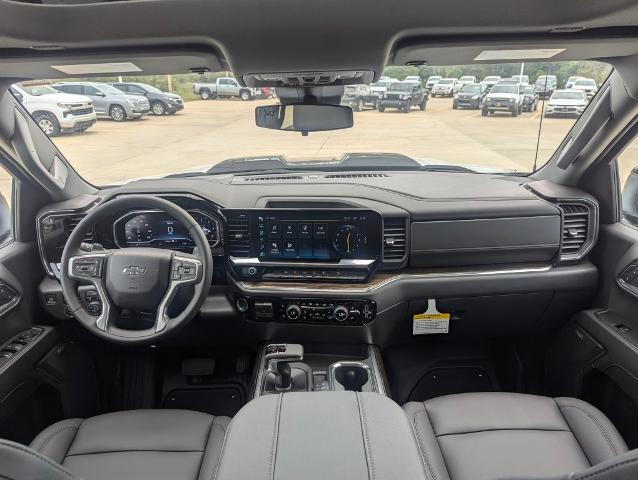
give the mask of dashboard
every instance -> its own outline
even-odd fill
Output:
[[[43,306],[48,309],[58,308],[47,302],[59,293],[56,281],[62,250],[70,232],[93,206],[122,195],[155,195],[171,201],[188,211],[206,233],[214,259],[214,289],[220,293],[201,313],[223,304],[252,326],[273,323],[362,327],[379,324],[377,317],[408,318],[424,310],[428,298],[440,298],[444,309],[476,320],[454,327],[481,336],[484,330],[476,331],[488,317],[496,322],[495,312],[510,312],[515,304],[517,323],[498,322],[491,330],[500,334],[530,325],[548,305],[555,290],[583,291],[582,298],[589,298],[586,290],[596,283],[595,268],[585,258],[597,238],[598,212],[596,200],[584,193],[545,182],[530,182],[523,178],[469,174],[389,172],[372,178],[353,173],[337,178],[314,174],[289,176],[271,175],[247,178],[225,175],[188,179],[158,179],[142,180],[44,209],[37,218],[38,246],[49,278],[41,288]],[[194,245],[186,229],[168,215],[159,211],[131,210],[100,221],[85,241],[111,248],[152,247],[191,251]],[[352,333],[350,339],[359,342],[360,334]]]

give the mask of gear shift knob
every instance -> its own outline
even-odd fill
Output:
[[[299,344],[271,344],[266,347],[264,357],[268,362],[268,371],[274,374],[276,387],[280,389],[288,389],[291,385],[291,373],[290,362],[295,362],[303,360],[304,351],[303,346]]]

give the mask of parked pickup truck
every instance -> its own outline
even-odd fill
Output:
[[[96,123],[96,116],[91,99],[85,96],[62,93],[46,85],[37,85],[27,86],[13,85],[9,89],[22,104],[45,134],[52,137],[69,132],[81,133]]]
[[[241,86],[237,80],[233,78],[219,78],[213,83],[194,83],[192,87],[193,93],[197,94],[204,100],[219,98],[223,98],[238,97],[245,101],[253,99],[261,95],[260,89],[255,89]]]
[[[369,106],[373,109],[376,109],[379,98],[379,96],[373,92],[370,86],[366,85],[347,85],[345,87],[343,96],[340,104],[350,106],[355,111],[361,112],[365,106]]]

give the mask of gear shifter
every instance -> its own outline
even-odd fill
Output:
[[[281,361],[276,364],[277,373],[275,377],[275,386],[279,389],[286,390],[291,387],[291,379],[292,377],[291,372],[291,368],[289,363],[285,361]]]
[[[304,351],[303,346],[299,344],[271,344],[266,347],[265,352],[265,359],[268,363],[268,371],[274,375],[275,379],[275,387],[280,390],[287,390],[291,388],[292,384],[292,374],[290,364],[292,362],[298,362],[303,359]]]

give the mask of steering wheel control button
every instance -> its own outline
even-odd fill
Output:
[[[87,305],[87,312],[91,315],[95,316],[99,316],[101,314],[102,310],[102,306],[101,302],[95,301],[93,301]]]
[[[81,257],[75,259],[72,263],[72,272],[74,276],[85,278],[96,278],[101,276],[102,264],[102,258]]]

